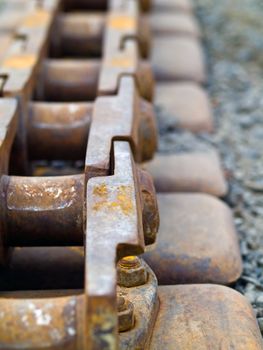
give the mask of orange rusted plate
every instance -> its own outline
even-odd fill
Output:
[[[168,12],[164,13],[160,12],[154,12],[150,15],[151,27],[152,33],[157,36],[162,35],[171,35],[178,36],[176,35],[190,36],[198,38],[202,37],[201,36],[201,31],[199,26],[195,18],[189,14],[177,12]]]
[[[261,350],[263,346],[261,335],[252,309],[245,298],[240,294],[229,288],[221,286],[209,285],[189,285],[187,286],[175,286],[159,287],[160,308],[156,323],[153,332],[152,341],[149,348],[152,350],[164,349],[169,350],[183,350],[226,349],[249,350]]]
[[[157,81],[172,81],[181,80],[193,81],[199,83],[206,83],[206,75],[204,58],[200,42],[193,38],[180,36],[176,37],[166,36],[168,37],[155,37],[153,41],[152,55],[151,60],[155,77]]]
[[[173,128],[179,127],[195,133],[204,132],[213,132],[214,128],[213,115],[212,109],[208,94],[204,88],[193,82],[174,82],[164,83],[166,82],[157,84],[155,94],[155,105],[159,113],[159,118],[163,124]]]
[[[193,8],[192,1],[190,0],[152,0],[153,5],[152,5],[154,13],[155,12],[171,12],[175,11],[182,12],[192,12]]]
[[[221,166],[218,154],[215,152],[200,153],[202,152],[193,152],[191,153],[184,153],[168,155],[159,154],[150,162],[149,162],[144,165],[147,170],[153,177],[157,192],[197,192],[210,194],[219,197],[226,195],[227,191],[227,184],[225,179],[223,170]]]
[[[87,344],[89,349],[116,349],[118,342],[117,334],[116,291],[117,279],[116,272],[116,260],[124,256],[141,254],[144,249],[144,240],[141,203],[132,154],[128,143],[115,141],[113,145],[114,163],[114,171],[112,176],[101,177],[92,177],[87,184],[87,219],[85,248],[86,252],[86,262],[85,283],[86,305],[85,331],[87,335]]]
[[[221,201],[211,196],[202,194],[158,194],[158,200],[161,222],[160,229],[158,235],[156,249],[145,254],[145,259],[155,273],[160,284],[197,283],[210,283],[229,284],[235,281],[240,277],[242,270],[242,266],[240,252],[236,233],[230,209]]]

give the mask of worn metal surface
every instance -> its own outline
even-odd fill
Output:
[[[224,171],[220,162],[218,154],[215,152],[196,152],[192,153],[186,152],[185,153],[168,155],[158,155],[151,161],[144,165],[145,169],[153,176],[155,187],[157,192],[164,193],[182,192],[185,193],[206,193],[218,197],[222,197],[227,194],[228,188],[224,175]],[[167,171],[163,171],[164,167]]]
[[[92,101],[96,98],[97,92],[97,87],[101,65],[100,60],[94,59],[89,60],[83,59],[46,59],[43,63],[39,78],[39,87],[37,93],[37,99],[55,102],[61,102],[66,101],[70,102],[85,101]]]
[[[203,84],[207,79],[203,52],[202,51],[201,45],[195,38],[184,36],[173,37],[169,36],[165,37],[157,37],[153,40],[152,57],[151,59],[155,78],[158,81],[191,81]],[[167,56],[166,52],[172,52],[173,54]]]
[[[83,238],[84,234],[83,227],[84,185],[84,175],[75,175],[77,176],[51,177],[16,177],[2,176],[0,185],[1,191],[1,206],[0,221],[5,223],[5,230],[2,234],[6,246],[48,246],[79,245],[83,244]]]
[[[11,252],[8,263],[0,267],[0,291],[16,291],[39,290],[84,289],[84,247],[51,247],[14,247]]]
[[[2,176],[8,172],[8,167],[10,159],[10,153],[11,149],[15,136],[17,129],[18,123],[17,102],[13,99],[0,99],[0,117],[1,115],[0,124],[0,181]],[[4,246],[4,242],[5,222],[2,220],[0,220],[0,263],[3,264],[7,257],[7,251]],[[3,208],[2,203],[0,201],[0,213],[3,213]]]
[[[85,323],[85,331],[87,335],[87,344],[93,349],[117,349],[117,320],[116,287],[117,283],[116,266],[116,260],[129,255],[137,255],[142,253],[144,249],[144,238],[142,218],[142,209],[136,177],[136,173],[129,144],[125,142],[114,141],[113,145],[114,169],[112,176],[91,177],[87,185],[87,235],[85,245],[86,253],[86,260],[85,291],[87,299]]]
[[[255,317],[252,309],[245,298],[237,292],[225,287],[208,285],[189,285],[187,286],[178,286],[160,287],[158,291],[160,300],[160,309],[153,333],[152,341],[150,347],[151,350],[167,349],[168,350],[186,350],[221,349],[256,350],[261,350],[263,345],[258,326],[255,321]]]
[[[146,253],[145,259],[155,273],[160,284],[170,285],[181,283],[207,283],[230,284],[237,280],[240,276],[242,269],[242,264],[232,214],[228,207],[221,201],[211,196],[203,194],[158,194],[158,201],[161,219],[161,224],[157,240],[156,248],[152,251]]]
[[[40,84],[37,93],[37,99],[57,102],[66,101],[70,102],[75,101],[92,101],[96,99],[102,62],[97,59],[49,59],[44,61],[41,69],[38,83]],[[138,74],[140,81],[140,92],[143,88],[144,93],[142,95],[147,98],[150,92],[152,97],[152,90],[149,86],[153,86],[153,79],[149,63],[141,61],[138,70]]]
[[[0,66],[0,78],[1,96],[8,97],[14,97],[18,100],[19,108],[19,132],[16,137],[13,155],[13,159],[12,163],[13,171],[27,172],[27,149],[25,125],[25,116],[27,113],[27,101],[33,93],[34,83],[41,59],[46,53],[49,37],[55,15],[58,10],[59,4],[57,0],[53,2],[46,0],[39,6],[35,3],[31,3],[31,11],[25,11],[25,16],[21,20],[20,25],[16,30],[9,48],[1,57]]]
[[[29,159],[48,159],[79,160],[84,158],[86,150],[89,131],[92,119],[94,103],[81,102],[77,103],[59,103],[33,102],[29,104],[29,112],[26,126],[27,134]],[[140,143],[139,147],[142,154],[142,159],[146,160],[151,159],[156,148],[157,140],[157,130],[153,108],[150,103],[142,99],[135,100],[138,105],[138,112],[139,126],[138,130]],[[103,116],[103,121],[105,120],[105,116]]]
[[[98,90],[100,94],[115,94],[118,90],[119,80],[122,75],[132,75],[135,79],[139,90],[142,96],[151,101],[153,94],[153,81],[152,77],[148,75],[147,79],[142,79],[142,77],[139,73],[139,50],[138,46],[139,20],[139,13],[138,4],[133,1],[122,1],[112,0],[107,20],[107,24],[104,41],[102,69],[100,77]]]
[[[92,118],[93,107],[93,103],[57,103],[33,102],[29,104],[29,112],[27,122],[27,129],[28,151],[30,159],[52,159],[77,160],[84,159],[86,151],[89,130]]]
[[[117,277],[118,285],[129,288],[138,286],[143,285],[146,283],[148,278],[147,273],[145,267],[141,261],[137,256],[127,256],[120,260],[119,261],[117,267]]]
[[[74,56],[79,57],[83,56],[96,57],[100,57],[103,53],[103,40],[106,23],[106,15],[103,13],[85,13],[80,12],[76,13],[62,14],[58,16],[55,28],[56,32],[56,36],[53,43],[52,47],[54,55]],[[139,17],[139,24],[140,30],[138,39],[139,41],[140,52],[143,57],[147,57],[150,49],[150,25],[148,19],[144,17]]]
[[[22,292],[0,292],[0,349],[59,349],[78,350],[152,349],[167,323],[162,317],[165,308],[161,289],[161,308],[151,343],[151,336],[159,309],[157,282],[156,277],[146,264],[135,256],[144,252],[146,246],[155,242],[159,225],[158,209],[152,179],[134,163],[151,159],[156,148],[156,129],[151,102],[153,94],[153,76],[149,63],[141,59],[148,55],[150,41],[147,19],[140,17],[139,5],[149,11],[150,1],[119,0],[103,1],[66,0],[62,1],[30,1],[32,10],[21,22],[11,46],[1,60],[1,95],[17,97],[19,116],[11,102],[8,122],[4,119],[0,141],[0,172],[0,210],[1,260],[10,251],[9,260],[0,270],[0,290],[22,290]],[[16,164],[19,175],[30,171],[26,160],[42,161],[45,167],[52,160],[60,159],[73,161],[83,159],[86,151],[85,173],[70,176],[42,177],[10,176],[7,163],[12,152],[10,170]],[[108,10],[108,13],[68,14],[69,10]],[[257,331],[251,326],[254,338],[250,340],[256,344]],[[161,67],[161,74],[167,74],[171,67]],[[20,126],[13,143],[18,119]],[[180,218],[176,213],[174,227]],[[222,218],[229,220],[223,209]],[[213,266],[211,275],[219,271]],[[170,58],[162,64],[170,65]],[[25,169],[17,163],[21,159]],[[168,273],[174,273],[172,264]],[[224,232],[224,225],[217,231]],[[167,301],[174,297],[167,294]],[[230,267],[226,260],[224,267]],[[222,310],[221,303],[216,309]],[[54,290],[66,288],[71,290]]]
[[[85,312],[85,296],[82,289],[78,290],[67,290],[16,292],[0,292],[0,298],[1,320],[0,326],[1,342],[1,348],[5,349],[7,348],[14,349],[18,347],[22,349],[32,349],[36,350],[45,349],[65,349],[76,350],[91,349],[92,347],[85,344],[85,334],[83,331],[83,319]],[[143,349],[147,347],[150,339],[153,325],[155,321],[159,305],[157,294],[157,281],[154,275],[147,265],[144,266],[147,271],[148,278],[145,284],[135,288],[126,288],[118,287],[118,296],[130,301],[130,306],[133,310],[134,323],[129,331],[122,331],[119,335],[119,349]],[[11,327],[7,335],[6,333],[10,326]]]
[[[144,140],[140,140],[140,120],[139,116],[140,100],[137,92],[136,85],[132,77],[127,76],[120,79],[120,87],[117,95],[113,96],[106,96],[100,97],[95,101],[92,123],[88,143],[86,158],[85,171],[88,178],[94,176],[105,175],[109,174],[110,166],[110,155],[113,140],[118,140],[129,141],[133,150],[133,153],[136,161],[142,161],[142,156],[144,153],[140,144],[145,144]],[[146,144],[151,151],[149,154],[152,156],[155,150],[156,144],[153,137],[152,145]]]
[[[212,107],[207,93],[204,88],[193,82],[164,82],[156,85],[155,96],[155,103],[157,108],[160,112],[161,121],[168,124],[172,128],[180,127],[195,133],[199,133],[206,132],[210,133],[214,131],[214,125]]]
[[[109,2],[108,0],[88,0],[90,1],[82,0],[64,0],[63,3],[64,8],[68,11],[71,10],[98,10],[100,11],[105,10],[108,8]],[[152,0],[139,0],[138,2],[143,10],[149,10],[151,5]]]
[[[3,226],[1,230],[1,236],[4,241],[2,245],[11,247],[20,246],[79,246],[83,244],[85,215],[83,215],[84,209],[84,174],[82,175],[48,177],[21,177],[2,175],[0,182],[0,201],[1,205],[0,220]],[[146,244],[151,244],[155,242],[156,237],[159,225],[159,218],[157,204],[155,197],[155,191],[148,174],[139,177],[137,168],[135,166],[136,188],[141,205],[144,235]]]
[[[201,31],[197,22],[195,18],[188,14],[175,12],[171,11],[172,12],[159,12],[151,14],[150,18],[151,22],[151,27],[152,33],[158,36],[167,36],[171,35],[178,36],[189,36],[197,38],[201,38]]]

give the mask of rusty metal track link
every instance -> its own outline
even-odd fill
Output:
[[[145,246],[155,242],[159,224],[158,210],[154,187],[150,176],[135,164],[153,158],[156,147],[156,128],[151,100],[153,95],[153,78],[149,64],[141,58],[147,58],[150,42],[147,20],[140,16],[141,7],[147,11],[150,2],[133,0],[89,1],[89,8],[86,1],[77,1],[78,10],[107,9],[107,14],[82,14],[63,12],[73,10],[76,4],[72,1],[44,1],[30,1],[31,7],[18,29],[10,46],[1,59],[0,72],[1,92],[0,109],[3,116],[1,123],[0,162],[0,232],[1,262],[4,267],[14,246],[85,246],[85,290],[72,296],[51,296],[44,292],[19,299],[19,293],[15,298],[1,299],[0,348],[10,348],[39,349],[43,347],[51,349],[116,349],[120,346],[125,348],[131,342],[144,347],[148,341],[158,305],[155,279],[148,267],[134,256],[144,252]],[[32,160],[84,160],[86,154],[84,171],[76,175],[45,177],[25,176],[31,174],[30,165]],[[133,307],[122,288],[132,286],[143,284],[143,291],[137,288],[128,297],[135,299],[145,292],[152,298],[152,309],[144,306],[142,297],[139,305],[148,314],[147,321],[132,334],[119,338],[118,331],[122,332],[130,329],[134,322]],[[136,278],[131,280],[130,274],[134,269]],[[92,26],[88,33],[82,29],[86,26]],[[136,321],[145,316],[141,312]],[[121,260],[118,272],[116,263]],[[10,325],[13,331],[5,332]]]

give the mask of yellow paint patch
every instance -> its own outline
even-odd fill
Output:
[[[134,59],[127,57],[113,57],[109,62],[108,60],[108,64],[110,67],[127,68],[131,68],[135,67],[136,63],[134,60]]]
[[[118,210],[122,210],[123,214],[128,215],[132,213],[133,209],[133,203],[131,197],[131,190],[130,186],[120,186],[117,188],[116,199],[112,201],[108,197],[108,192],[106,192],[107,188],[105,190],[103,186],[98,186],[94,188],[93,193],[95,194],[99,193],[99,196],[104,198],[93,205],[93,210],[98,211],[104,209],[111,211]]]
[[[119,30],[130,30],[135,31],[136,29],[136,19],[132,16],[124,15],[118,16],[114,15],[116,16],[111,16],[109,19],[108,24],[111,28]]]
[[[15,55],[6,59],[3,63],[2,66],[3,68],[14,69],[24,69],[32,67],[36,62],[37,58],[35,55],[29,54],[22,54],[20,55]]]
[[[24,21],[22,22],[22,26],[33,28],[41,26],[45,26],[48,22],[50,18],[50,14],[46,11],[44,10],[39,10],[26,17]]]

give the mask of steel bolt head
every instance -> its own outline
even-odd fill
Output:
[[[121,259],[118,263],[117,269],[118,277],[118,284],[121,286],[129,288],[138,286],[143,285],[147,282],[148,276],[147,272],[141,260],[136,256],[131,256]]]
[[[134,311],[134,307],[132,303],[121,296],[117,298],[118,315],[119,331],[120,332],[125,332],[131,330],[133,327],[135,322]]]

